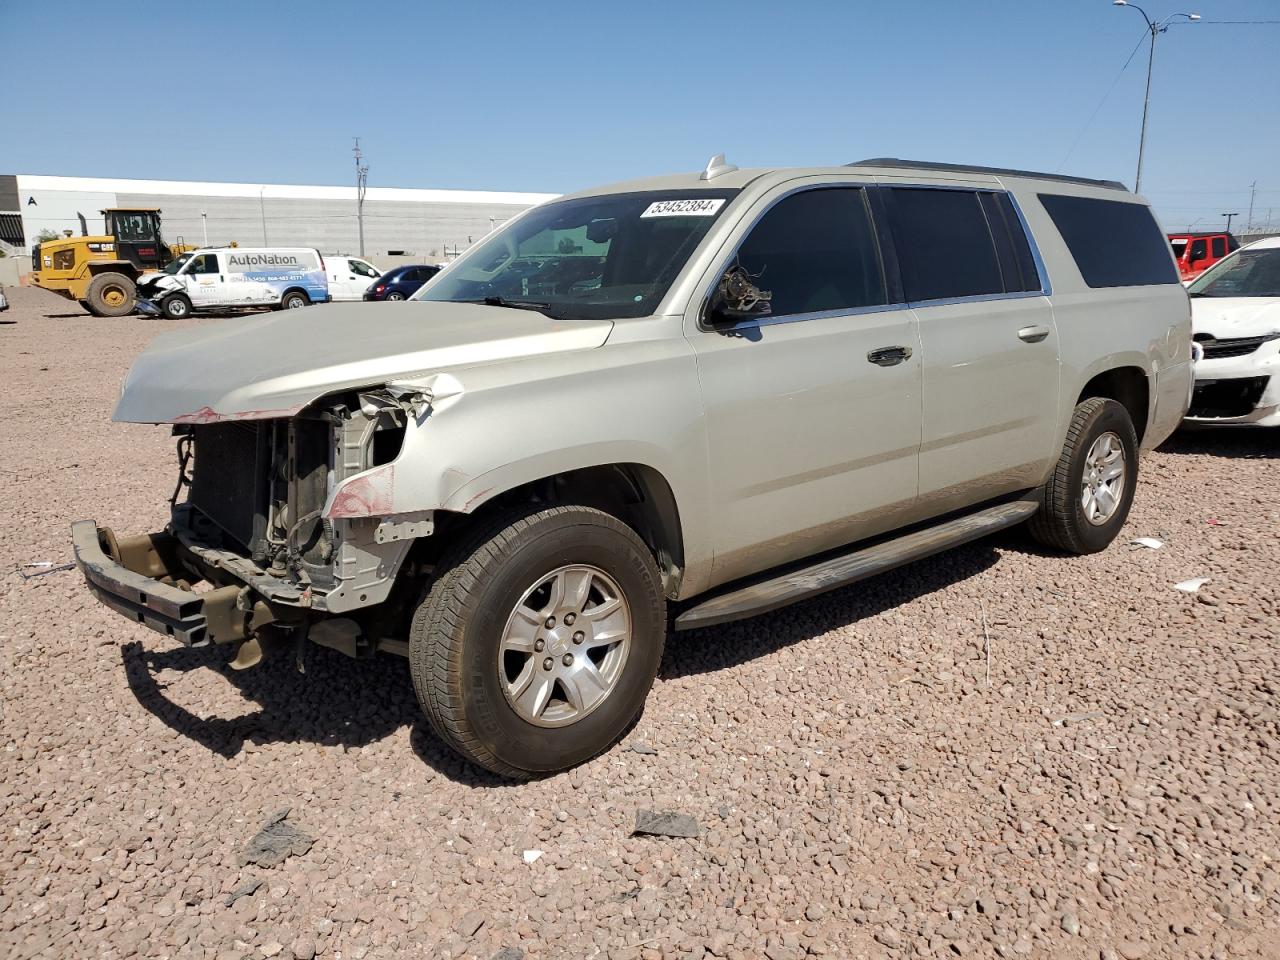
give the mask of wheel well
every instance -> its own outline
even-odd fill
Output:
[[[1077,399],[1078,403],[1090,398],[1097,397],[1115,400],[1127,408],[1140,444],[1147,426],[1149,406],[1149,385],[1147,376],[1139,367],[1118,367],[1098,374],[1087,383]]]
[[[284,290],[281,295],[281,303],[289,295],[295,293],[300,294],[310,302],[311,298],[305,289],[295,286]]]
[[[675,596],[684,568],[683,542],[677,505],[669,484],[657,470],[642,464],[625,463],[595,466],[561,473],[522,485],[487,501],[472,514],[438,513],[436,535],[419,542],[423,546],[443,544],[462,527],[519,504],[531,503],[548,505],[569,504],[596,508],[617,518],[632,528],[652,550],[662,573],[664,589],[669,596]]]
[[[95,277],[100,274],[107,273],[117,273],[123,275],[136,282],[139,272],[131,262],[125,261],[88,261],[87,268],[90,276]]]

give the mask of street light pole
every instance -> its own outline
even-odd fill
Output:
[[[1231,221],[1234,217],[1239,215],[1238,212],[1232,212],[1230,213],[1221,213],[1222,216],[1226,217],[1226,221],[1225,232],[1230,233]]]
[[[1141,7],[1126,0],[1113,0],[1113,5],[1131,7],[1139,12],[1144,18],[1150,35],[1150,42],[1147,74],[1134,193],[1140,192],[1140,188],[1144,155],[1155,48],[1158,35],[1166,31],[1177,18],[1182,17],[1191,22],[1198,21],[1201,15],[1195,13],[1181,13],[1173,14],[1161,21],[1152,21]]]

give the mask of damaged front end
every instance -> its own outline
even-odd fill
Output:
[[[254,665],[269,642],[310,639],[353,655],[371,655],[377,647],[370,610],[387,601],[414,539],[433,533],[432,511],[389,516],[389,494],[378,503],[378,476],[390,476],[408,430],[430,414],[432,395],[428,388],[391,386],[324,397],[292,416],[251,419],[203,415],[175,426],[180,472],[171,503],[171,520],[162,533],[122,538],[88,520],[72,526],[77,561],[97,598],[124,616],[189,645],[235,644],[237,667]],[[373,502],[352,505],[352,490],[361,488],[362,478]]]

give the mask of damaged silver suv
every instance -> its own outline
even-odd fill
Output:
[[[477,764],[514,778],[567,768],[606,750],[637,718],[658,669],[667,632],[751,617],[1024,521],[1037,539],[1072,554],[1102,550],[1117,535],[1133,499],[1141,451],[1165,439],[1186,412],[1192,382],[1189,305],[1168,246],[1147,205],[1118,184],[1005,170],[887,160],[808,170],[739,170],[716,157],[703,173],[661,177],[571,195],[532,209],[490,235],[403,304],[337,304],[164,334],[135,361],[113,418],[171,425],[179,444],[178,491],[164,532],[122,537],[88,519],[74,525],[76,556],[92,591],[116,611],[188,645],[227,644],[238,667],[252,666],[270,647],[315,642],[364,658],[381,649],[407,657],[418,698],[439,736]]]

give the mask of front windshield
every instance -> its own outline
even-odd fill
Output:
[[[427,301],[480,302],[535,308],[550,316],[567,319],[611,319],[651,315],[689,257],[737,190],[708,189],[693,191],[653,191],[599,196],[553,202],[537,207],[484,240],[464,261],[450,268],[414,298]]]
[[[1170,241],[1174,257],[1178,260],[1181,260],[1188,244],[1186,239],[1176,239]]]
[[[1258,249],[1241,249],[1210,268],[1188,287],[1189,296],[1197,297],[1280,297],[1280,246]]]
[[[180,269],[184,266],[191,257],[192,253],[183,253],[169,263],[164,267],[163,272],[170,275],[174,275],[178,273]]]

